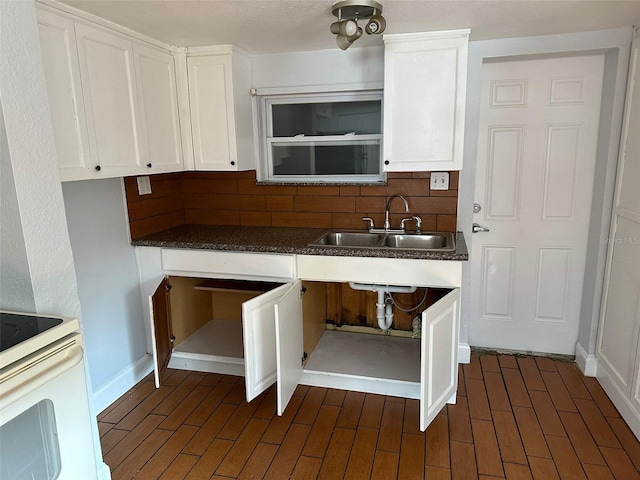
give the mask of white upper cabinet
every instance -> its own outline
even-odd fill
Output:
[[[187,58],[187,69],[195,170],[247,170],[256,168],[253,148],[253,124],[250,89],[251,77],[251,64],[249,58],[231,48],[225,47]]]
[[[91,162],[98,174],[96,178],[118,176],[133,175],[141,172],[142,161],[141,142],[142,134],[140,126],[133,57],[133,44],[121,36],[81,24],[75,24],[83,94],[87,116],[91,154]]]
[[[184,170],[178,111],[174,58],[169,51],[77,18],[71,15],[43,8],[37,8],[38,26],[61,181],[116,177]]]
[[[469,29],[450,31],[385,35],[384,96],[384,125],[383,148],[384,170],[389,171],[419,171],[462,170],[466,87],[467,56]]]
[[[89,143],[81,84],[75,37],[74,24],[71,20],[37,8],[37,19],[51,115],[60,176],[62,181],[89,178],[93,178],[93,170],[89,165]]]
[[[159,49],[145,46],[135,43],[133,47],[140,115],[140,123],[146,146],[143,161],[144,166],[154,173],[178,171],[183,170],[183,159],[181,143],[180,129],[174,60],[172,55]]]

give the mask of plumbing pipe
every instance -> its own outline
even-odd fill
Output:
[[[386,300],[385,310],[384,323],[384,328],[380,323],[380,319],[378,319],[379,326],[384,330],[388,330],[391,326],[393,321],[393,304],[389,293],[389,296]]]
[[[386,285],[368,284],[353,282],[349,282],[350,287],[356,290],[374,291],[378,293],[378,297],[376,305],[376,315],[379,327],[383,330],[388,330],[391,326],[393,319],[393,303],[390,297],[385,300],[385,294],[393,292],[406,293],[412,293],[416,291],[417,287],[413,286],[402,286]]]
[[[390,325],[385,327],[385,322],[384,324],[386,305],[385,292],[382,290],[378,290],[378,300],[376,304],[376,314],[377,320],[379,325],[382,330],[387,330]]]

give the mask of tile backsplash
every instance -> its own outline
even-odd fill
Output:
[[[458,172],[450,172],[450,189],[445,191],[429,191],[429,172],[413,172],[389,173],[386,186],[276,185],[256,185],[256,171],[238,172],[184,172],[151,176],[152,195],[139,196],[135,177],[124,178],[132,240],[169,228],[185,224],[334,228],[355,229],[367,228],[361,217],[368,216],[374,219],[376,226],[383,226],[385,204],[393,193],[400,193],[406,197],[412,215],[419,215],[423,221],[422,230],[455,231],[458,194]],[[406,216],[401,200],[394,200],[391,210],[391,226],[398,226],[401,219]]]

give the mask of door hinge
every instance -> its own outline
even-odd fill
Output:
[[[303,286],[302,288],[301,286],[300,292],[300,296],[301,296],[306,293],[307,289],[307,288]]]
[[[172,288],[172,284],[171,286],[168,282],[165,286],[165,289],[167,292],[171,290]]]
[[[308,356],[307,352],[303,352],[303,355],[301,361],[301,365],[304,366],[306,359],[307,361]]]
[[[170,343],[174,343],[176,338],[174,335],[171,335],[169,339],[170,339]]]

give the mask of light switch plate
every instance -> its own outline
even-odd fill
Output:
[[[449,172],[432,172],[430,176],[430,190],[449,190]]]
[[[138,193],[140,195],[147,195],[152,193],[150,178],[149,176],[139,176],[141,177],[137,177],[137,181]]]

